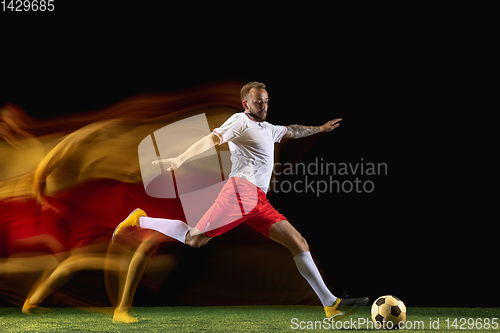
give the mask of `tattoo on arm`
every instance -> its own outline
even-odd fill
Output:
[[[290,138],[294,139],[306,137],[320,132],[320,127],[318,126],[306,126],[294,124],[295,125],[292,125],[286,126],[287,130],[286,135],[285,133],[284,138]]]

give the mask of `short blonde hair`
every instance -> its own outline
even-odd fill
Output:
[[[242,101],[246,100],[247,97],[249,93],[252,88],[259,89],[266,89],[266,88],[265,84],[260,82],[254,81],[250,82],[249,82],[243,86],[241,90],[240,95]]]

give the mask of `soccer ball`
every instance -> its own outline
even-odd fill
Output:
[[[394,329],[399,328],[401,322],[406,322],[406,307],[402,301],[398,298],[394,296],[390,295],[386,295],[378,298],[373,304],[371,310],[371,315],[372,319],[377,327],[380,328]]]

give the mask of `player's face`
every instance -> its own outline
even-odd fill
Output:
[[[255,120],[261,122],[267,119],[268,104],[269,100],[267,92],[265,89],[258,89],[252,88],[249,93],[247,97],[246,101],[243,101],[243,105],[245,109]]]

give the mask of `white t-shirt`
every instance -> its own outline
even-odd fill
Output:
[[[285,134],[287,130],[285,126],[279,126],[273,125],[267,122],[258,122],[250,115],[246,112],[240,112],[233,115],[229,118],[219,127],[215,129],[212,133],[217,135],[220,139],[220,144],[228,142],[231,154],[232,167],[230,177],[234,176],[243,178],[253,183],[267,193],[274,165],[274,143],[279,142]]]

